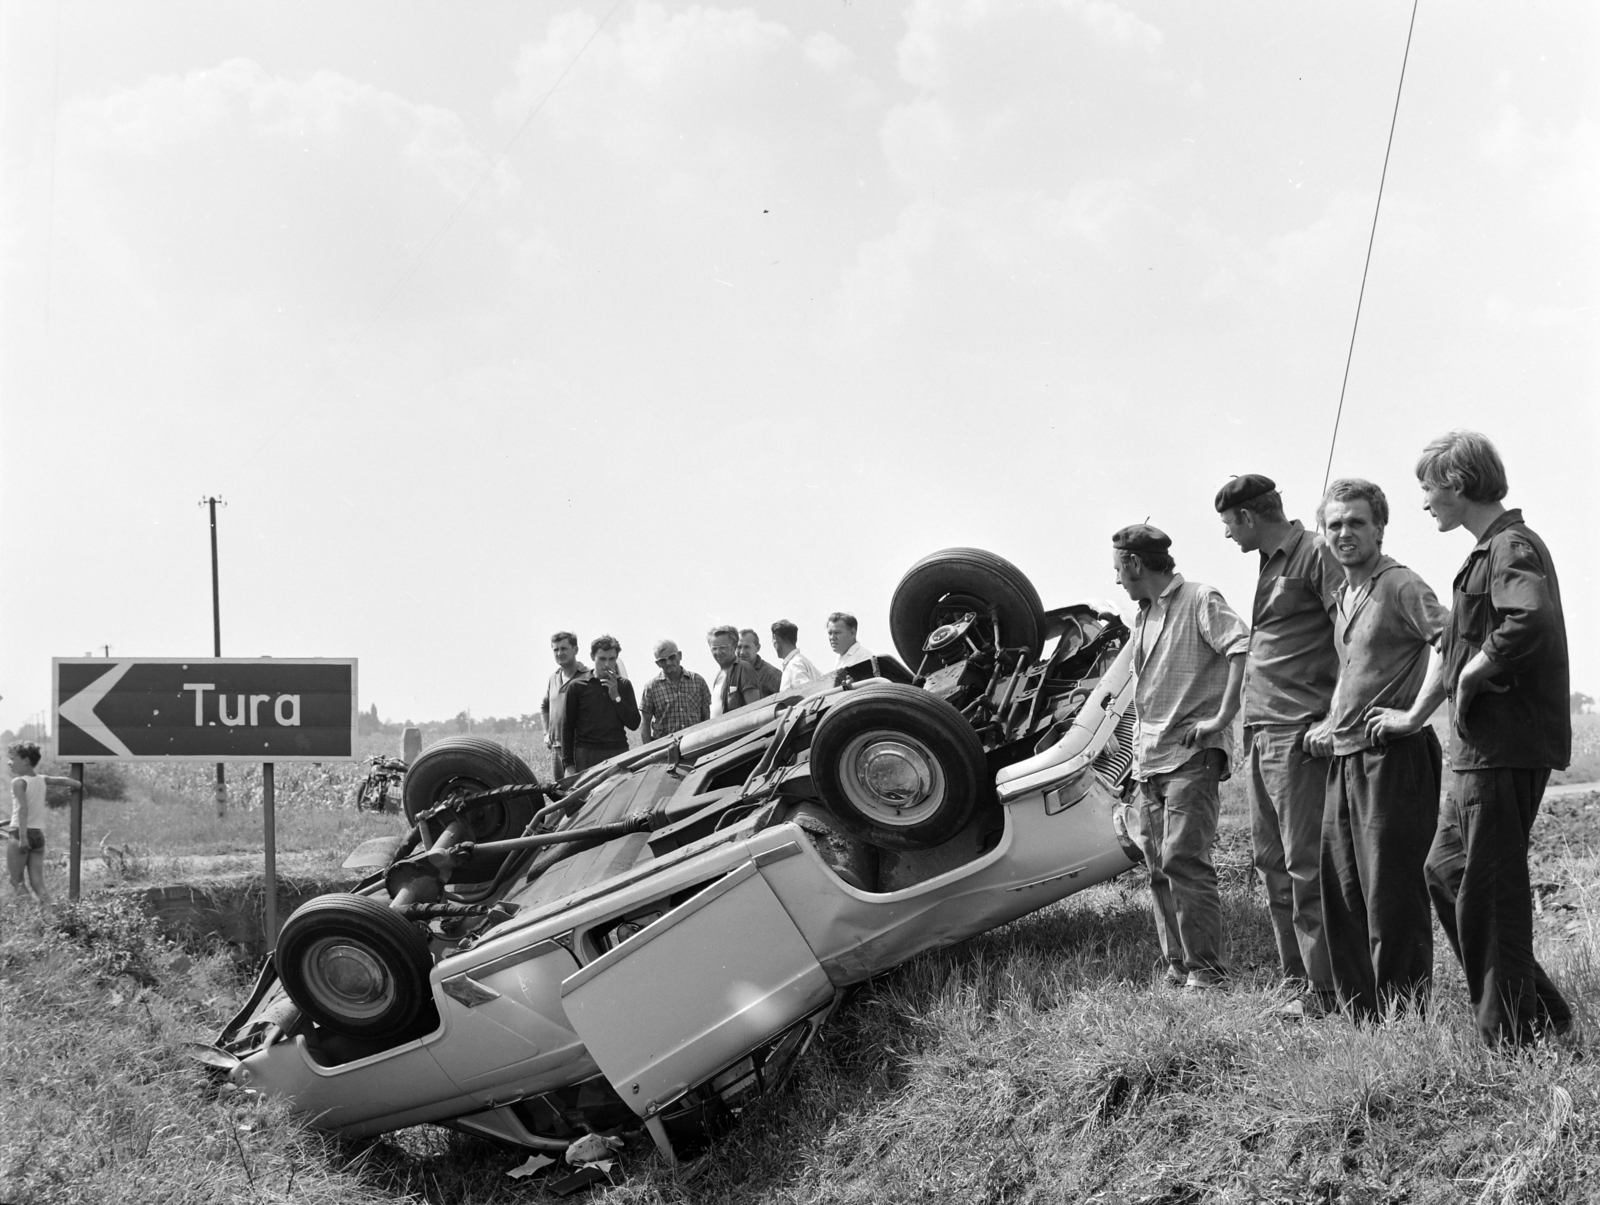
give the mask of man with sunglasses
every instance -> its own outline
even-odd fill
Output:
[[[711,691],[704,678],[683,666],[680,648],[671,639],[657,642],[654,651],[655,662],[662,671],[645,686],[640,707],[642,719],[641,737],[643,744],[701,722],[710,717]]]

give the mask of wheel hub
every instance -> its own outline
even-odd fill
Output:
[[[841,787],[857,809],[888,825],[908,825],[920,822],[930,806],[936,806],[944,790],[944,778],[933,753],[918,740],[907,735],[880,731],[861,734],[849,743],[842,759]]]
[[[316,943],[306,957],[307,984],[311,991],[333,1011],[349,1016],[363,1017],[378,1014],[391,1002],[395,991],[393,980],[382,962],[367,949],[346,939],[329,937]]]

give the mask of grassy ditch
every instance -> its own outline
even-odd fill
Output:
[[[1465,1008],[1465,988],[1442,941],[1437,943],[1435,1005],[1430,1015],[1359,1030],[1341,1019],[1297,1025],[1278,1019],[1271,935],[1249,871],[1247,835],[1234,816],[1218,848],[1236,989],[1193,997],[1152,985],[1157,956],[1141,878],[1132,874],[958,947],[919,958],[859,991],[818,1040],[786,1093],[759,1103],[709,1155],[672,1170],[642,1141],[623,1151],[610,1201],[665,1202],[1093,1201],[1111,1205],[1178,1205],[1190,1202],[1544,1202],[1593,1200],[1600,1180],[1600,1068],[1591,1045],[1497,1056],[1479,1046]],[[0,1202],[414,1201],[476,1203],[553,1200],[542,1178],[508,1180],[522,1154],[426,1127],[362,1143],[316,1135],[282,1109],[215,1086],[180,1054],[183,1041],[213,1034],[244,990],[225,956],[164,945],[125,900],[45,913],[5,900],[0,912]],[[1600,1022],[1600,795],[1549,808],[1536,835],[1539,954],[1573,999],[1591,1036]]]

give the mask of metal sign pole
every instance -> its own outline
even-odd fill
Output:
[[[221,658],[220,617],[220,601],[216,507],[221,498],[209,496],[204,500],[209,509],[214,632],[214,657]],[[224,763],[217,763],[214,796],[216,815],[220,818],[226,813],[226,776]]]
[[[85,763],[72,763],[71,771],[78,784],[78,789],[72,792],[69,807],[69,882],[68,895],[70,900],[77,900],[80,894],[83,797],[83,786],[85,778]]]
[[[269,953],[275,946],[277,931],[277,895],[275,829],[275,796],[274,763],[268,762],[262,764],[262,791],[265,859],[265,942]]]

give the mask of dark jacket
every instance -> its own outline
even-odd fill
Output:
[[[618,679],[619,701],[613,702],[603,680],[594,675],[579,681],[574,679],[564,690],[565,699],[562,750],[564,759],[571,764],[576,746],[607,748],[627,747],[627,730],[638,729],[641,719],[632,683],[627,679]]]
[[[1565,768],[1570,761],[1571,739],[1568,651],[1558,579],[1550,554],[1542,539],[1523,523],[1520,510],[1512,509],[1496,520],[1469,554],[1454,581],[1452,615],[1442,643],[1447,690],[1452,699],[1462,668],[1481,649],[1498,670],[1489,682],[1509,688],[1502,694],[1485,689],[1476,694],[1465,722],[1466,735],[1454,734],[1451,768],[1459,771],[1498,768]]]

